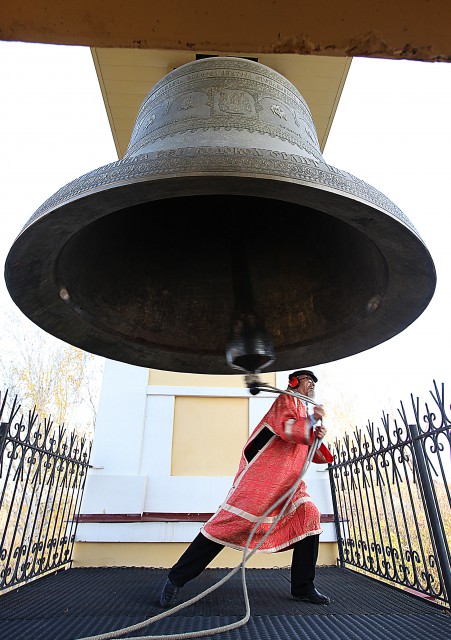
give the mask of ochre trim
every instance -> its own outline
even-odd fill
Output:
[[[103,567],[110,566],[123,567],[128,566],[162,568],[169,568],[174,565],[188,546],[190,542],[111,542],[75,542],[73,557],[73,567]],[[292,551],[282,551],[275,554],[259,553],[254,554],[246,563],[247,568],[261,568],[290,567],[292,556]],[[210,568],[234,568],[242,562],[242,552],[226,547],[221,552],[210,564]],[[319,549],[318,565],[336,566],[338,555],[337,542],[320,542]]]
[[[215,514],[211,513],[177,513],[155,512],[145,512],[141,514],[79,514],[75,521],[81,523],[107,523],[162,522],[206,522]],[[321,514],[321,523],[327,523],[334,522],[334,514]]]

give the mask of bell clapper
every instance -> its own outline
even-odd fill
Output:
[[[264,323],[256,312],[246,244],[246,234],[241,225],[237,225],[233,211],[230,212],[231,224],[230,243],[231,277],[233,286],[235,309],[235,315],[232,325],[229,339],[226,346],[226,356],[227,364],[233,369],[246,373],[255,373],[268,366],[275,360],[275,355],[271,337],[266,330]]]

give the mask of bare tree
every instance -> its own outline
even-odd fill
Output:
[[[35,409],[40,417],[51,417],[55,425],[66,424],[70,430],[74,430],[83,435],[92,435],[94,428],[103,367],[103,359],[88,353],[59,340],[41,330],[18,312],[12,311],[3,314],[3,329],[0,338],[0,388],[10,390],[10,398],[19,397],[23,408]]]

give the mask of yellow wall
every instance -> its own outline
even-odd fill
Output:
[[[74,545],[73,562],[73,567],[138,566],[158,568],[169,568],[175,563],[186,548],[187,543],[85,543],[79,542]],[[285,567],[290,565],[292,551],[276,553],[256,553],[245,565],[249,568],[262,568]],[[242,559],[242,553],[226,547],[209,566],[213,568],[231,568],[239,565]],[[338,553],[337,544],[333,542],[320,543],[318,565],[324,565],[331,566],[336,564]]]
[[[248,398],[203,398],[178,396],[175,401],[171,475],[176,476],[226,476],[235,475],[243,446],[248,436]]]
[[[223,397],[222,395],[202,396],[202,389],[217,389],[231,388],[246,389],[243,375],[209,375],[178,373],[149,369],[149,385],[167,387],[192,387],[199,388],[199,395],[187,396],[182,391],[174,389],[175,397],[171,470],[171,476],[234,476],[237,470],[241,452],[249,433],[248,397]],[[260,375],[260,381],[275,385],[275,373]]]

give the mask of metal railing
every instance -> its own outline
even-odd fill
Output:
[[[91,443],[73,434],[67,434],[64,426],[55,426],[50,418],[41,421],[36,412],[31,410],[25,418],[16,399],[7,410],[7,392],[0,399],[0,593],[42,575],[56,570],[70,563],[75,539],[76,519],[79,510],[90,457]]]
[[[356,430],[353,435],[336,441],[334,448],[334,463],[329,466],[338,542],[340,564],[435,599],[438,603],[449,606],[451,590],[451,424],[444,398],[444,384],[439,388],[435,383],[431,393],[432,409],[426,401],[421,412],[419,400],[411,397],[410,417],[402,402],[396,420],[384,413],[379,428],[369,422],[364,431]],[[16,400],[6,409],[7,393],[0,400],[0,593],[71,563],[78,516],[89,464],[91,445],[85,438],[66,433],[64,426],[55,426],[50,419],[40,420],[35,411],[30,411],[25,419]]]
[[[364,431],[356,430],[353,435],[336,441],[334,447],[334,462],[329,468],[335,512],[340,564],[430,597],[444,606],[449,606],[451,593],[451,424],[444,398],[444,384],[439,388],[434,381],[434,390],[430,392],[431,400],[420,410],[420,400],[411,396],[409,414],[402,401],[395,419],[384,413],[380,428],[369,422]]]

